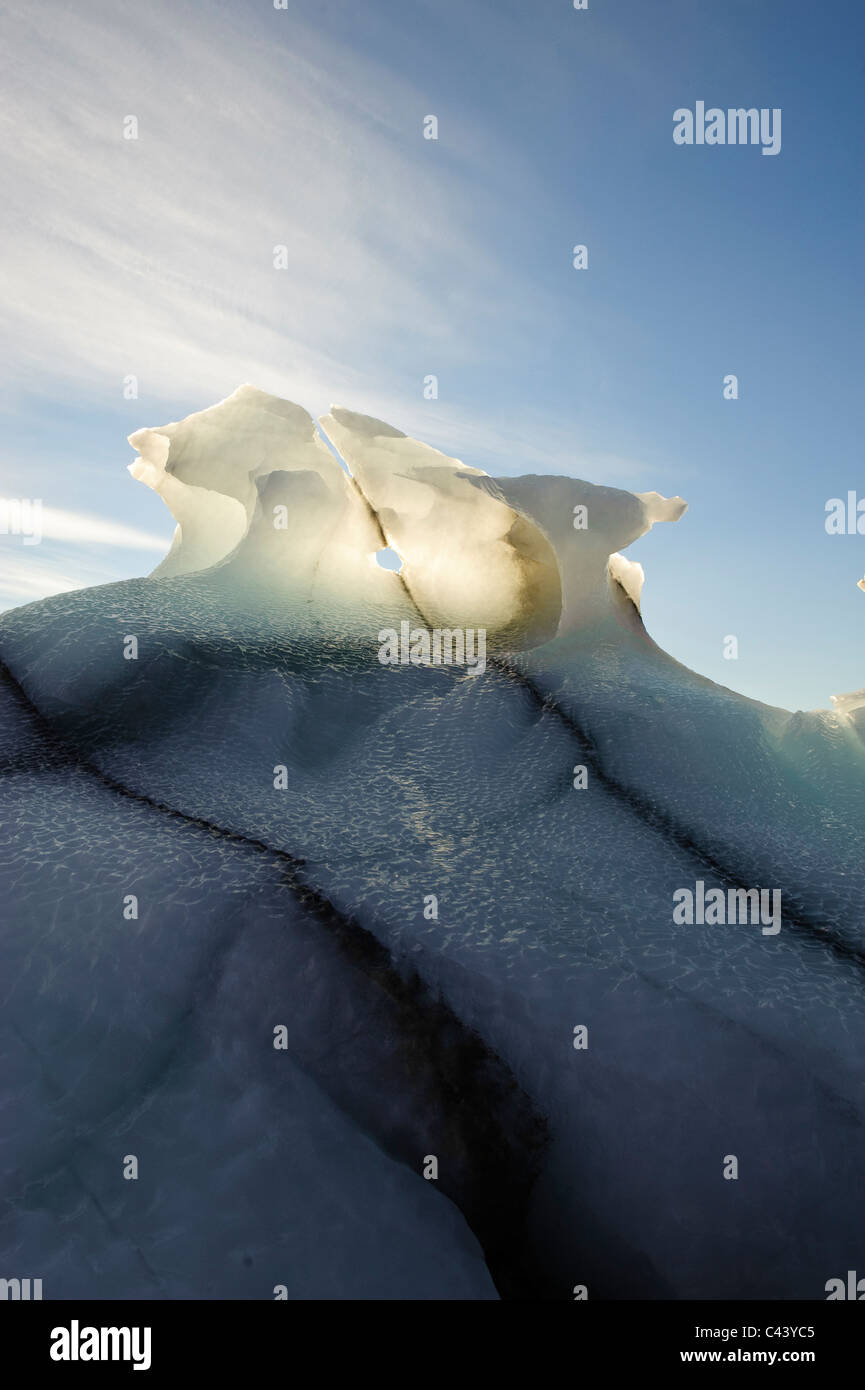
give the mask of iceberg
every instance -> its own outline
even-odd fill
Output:
[[[832,711],[790,712],[747,699],[688,670],[653,643],[639,612],[644,570],[621,553],[656,524],[680,520],[685,502],[559,476],[491,477],[375,419],[335,406],[317,425],[303,408],[245,385],[210,410],[133,434],[132,477],[158,492],[177,522],[170,553],[151,576],[43,599],[0,618],[4,708],[4,1031],[10,1135],[3,1147],[2,1263],[43,1277],[46,1297],[823,1299],[827,1281],[862,1260],[861,1137],[865,1106],[865,864],[865,694],[837,696]],[[485,633],[485,667],[431,659],[422,634]],[[675,903],[698,887],[732,904],[724,919],[676,920]],[[777,932],[765,933],[744,910],[764,894],[780,905]],[[407,659],[380,661],[381,631],[407,632]],[[377,562],[383,548],[401,558],[398,573]]]

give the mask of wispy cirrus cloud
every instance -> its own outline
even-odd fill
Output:
[[[434,359],[436,344],[459,342],[461,324],[494,321],[506,269],[478,230],[485,193],[466,198],[467,179],[422,140],[423,102],[406,81],[389,71],[386,84],[370,57],[347,59],[310,24],[271,9],[266,16],[234,6],[179,10],[165,1],[124,7],[93,0],[84,12],[50,0],[36,7],[11,0],[3,19],[2,44],[12,54],[0,110],[5,206],[2,287],[13,321],[3,369],[12,380],[32,388],[35,372],[95,387],[134,374],[151,397],[216,399],[244,380],[324,406],[333,394],[370,391],[384,355],[410,330],[419,361]],[[286,247],[287,269],[274,269],[273,246]],[[127,115],[138,121],[138,139],[122,138]],[[518,319],[523,309],[515,298],[508,313]]]
[[[0,367],[7,397],[75,391],[75,399],[120,400],[124,379],[134,375],[143,402],[140,426],[211,404],[245,381],[302,403],[315,415],[338,399],[418,433],[428,425],[420,382],[447,362],[450,385],[436,404],[432,428],[449,448],[485,430],[485,454],[511,471],[538,466],[570,470],[572,449],[562,456],[563,431],[525,400],[497,419],[452,394],[454,378],[505,362],[513,336],[542,344],[556,307],[547,290],[510,264],[497,236],[518,185],[522,202],[542,201],[541,179],[522,153],[499,142],[493,120],[483,127],[450,105],[441,143],[422,139],[430,97],[391,64],[338,42],[313,16],[231,3],[179,9],[167,0],[137,6],[97,0],[73,11],[59,0],[9,0],[0,23],[0,46],[10,56],[0,97],[0,173],[7,196],[0,224],[0,289],[9,317]],[[286,247],[287,269],[274,268],[274,246]],[[138,122],[138,139],[122,138],[127,116]]]

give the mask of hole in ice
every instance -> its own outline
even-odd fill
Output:
[[[382,569],[398,572],[401,570],[403,562],[398,553],[391,548],[388,547],[376,552],[376,561]]]

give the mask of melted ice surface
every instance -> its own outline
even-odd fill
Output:
[[[529,1232],[518,1275],[565,1299],[579,1282],[594,1296],[823,1298],[825,1280],[856,1266],[863,1240],[860,1133],[865,1114],[865,757],[862,692],[837,698],[835,710],[796,714],[745,699],[687,670],[652,643],[638,614],[643,572],[620,552],[657,522],[679,519],[685,503],[559,477],[491,478],[376,420],[335,407],[320,426],[351,471],[348,477],[301,408],[244,386],[212,410],[134,435],[133,476],[158,490],[179,523],[171,553],[151,577],[30,604],[0,619],[0,654],[15,683],[6,786],[12,811],[0,868],[13,927],[3,937],[3,974],[12,984],[16,1159],[2,1170],[9,1211],[0,1241],[68,1289],[102,1289],[112,1267],[130,1296],[266,1296],[294,1250],[292,1295],[357,1296],[358,1270],[374,1271],[381,1297],[488,1297],[491,1241],[477,1198],[504,1164],[538,1177],[530,1191],[516,1179],[512,1228]],[[495,1129],[495,1158],[452,1112],[452,1074],[414,1066],[451,1027],[483,1041],[547,1131],[540,1159],[489,1060],[459,1070],[474,1113]],[[484,673],[378,662],[379,631],[409,627],[486,627],[491,658]],[[771,938],[751,924],[676,926],[672,895],[698,882],[781,891],[783,929]],[[370,944],[449,1009],[449,1025],[431,1025],[431,1004],[376,994]],[[131,1188],[115,1200],[117,1145],[146,1157],[155,1186],[147,1221]],[[71,1243],[69,1220],[85,1192],[114,1213],[110,1232],[88,1206]],[[272,1023],[290,1022],[291,1064],[273,1071]],[[496,1191],[503,1249],[510,1252],[510,1197]],[[419,1177],[428,1153],[439,1155],[442,1188]],[[141,920],[124,924],[118,904],[138,892]],[[386,546],[403,558],[399,575],[376,564]],[[26,1180],[40,1164],[63,1177],[42,1187]],[[723,1157],[739,1156],[740,1180],[722,1180]],[[207,1238],[212,1273],[203,1284],[197,1249]],[[589,1028],[589,1049],[573,1049],[576,1026]],[[137,660],[123,659],[125,635],[137,636]]]

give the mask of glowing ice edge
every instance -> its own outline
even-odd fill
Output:
[[[233,560],[238,580],[262,577],[297,591],[319,584],[352,593],[357,601],[391,596],[394,582],[375,563],[376,552],[386,545],[403,559],[401,578],[419,609],[438,625],[484,627],[492,638],[515,648],[531,647],[583,625],[611,601],[611,585],[619,586],[639,611],[644,570],[619,552],[658,521],[677,521],[687,503],[655,493],[636,494],[561,477],[494,478],[404,434],[385,423],[335,406],[319,425],[346,463],[351,476],[342,470],[305,409],[244,384],[222,402],[181,421],[137,431],[128,438],[140,455],[128,468],[134,478],[158,492],[178,523],[171,549],[151,577],[175,577]],[[285,494],[291,514],[281,536],[272,534],[274,499]],[[576,508],[586,508],[586,528],[575,530]]]
[[[529,649],[576,632],[620,607],[623,594],[639,616],[645,570],[620,552],[659,522],[676,522],[688,508],[682,497],[626,491],[560,476],[493,477],[399,431],[385,422],[336,406],[316,424],[304,408],[246,384],[213,406],[162,426],[140,429],[128,437],[140,455],[128,468],[132,476],[159,494],[177,522],[171,549],[150,577],[171,578],[228,564],[237,583],[262,582],[307,598],[323,592],[351,596],[353,603],[393,603],[400,584],[432,627],[485,628],[488,642],[508,651]],[[830,697],[837,713],[861,727],[865,690]],[[377,565],[376,554],[387,547],[403,560],[398,575]],[[585,507],[586,527],[577,530],[576,509]],[[274,528],[275,507],[283,507],[283,526]],[[349,472],[341,468],[325,439],[338,451]]]

